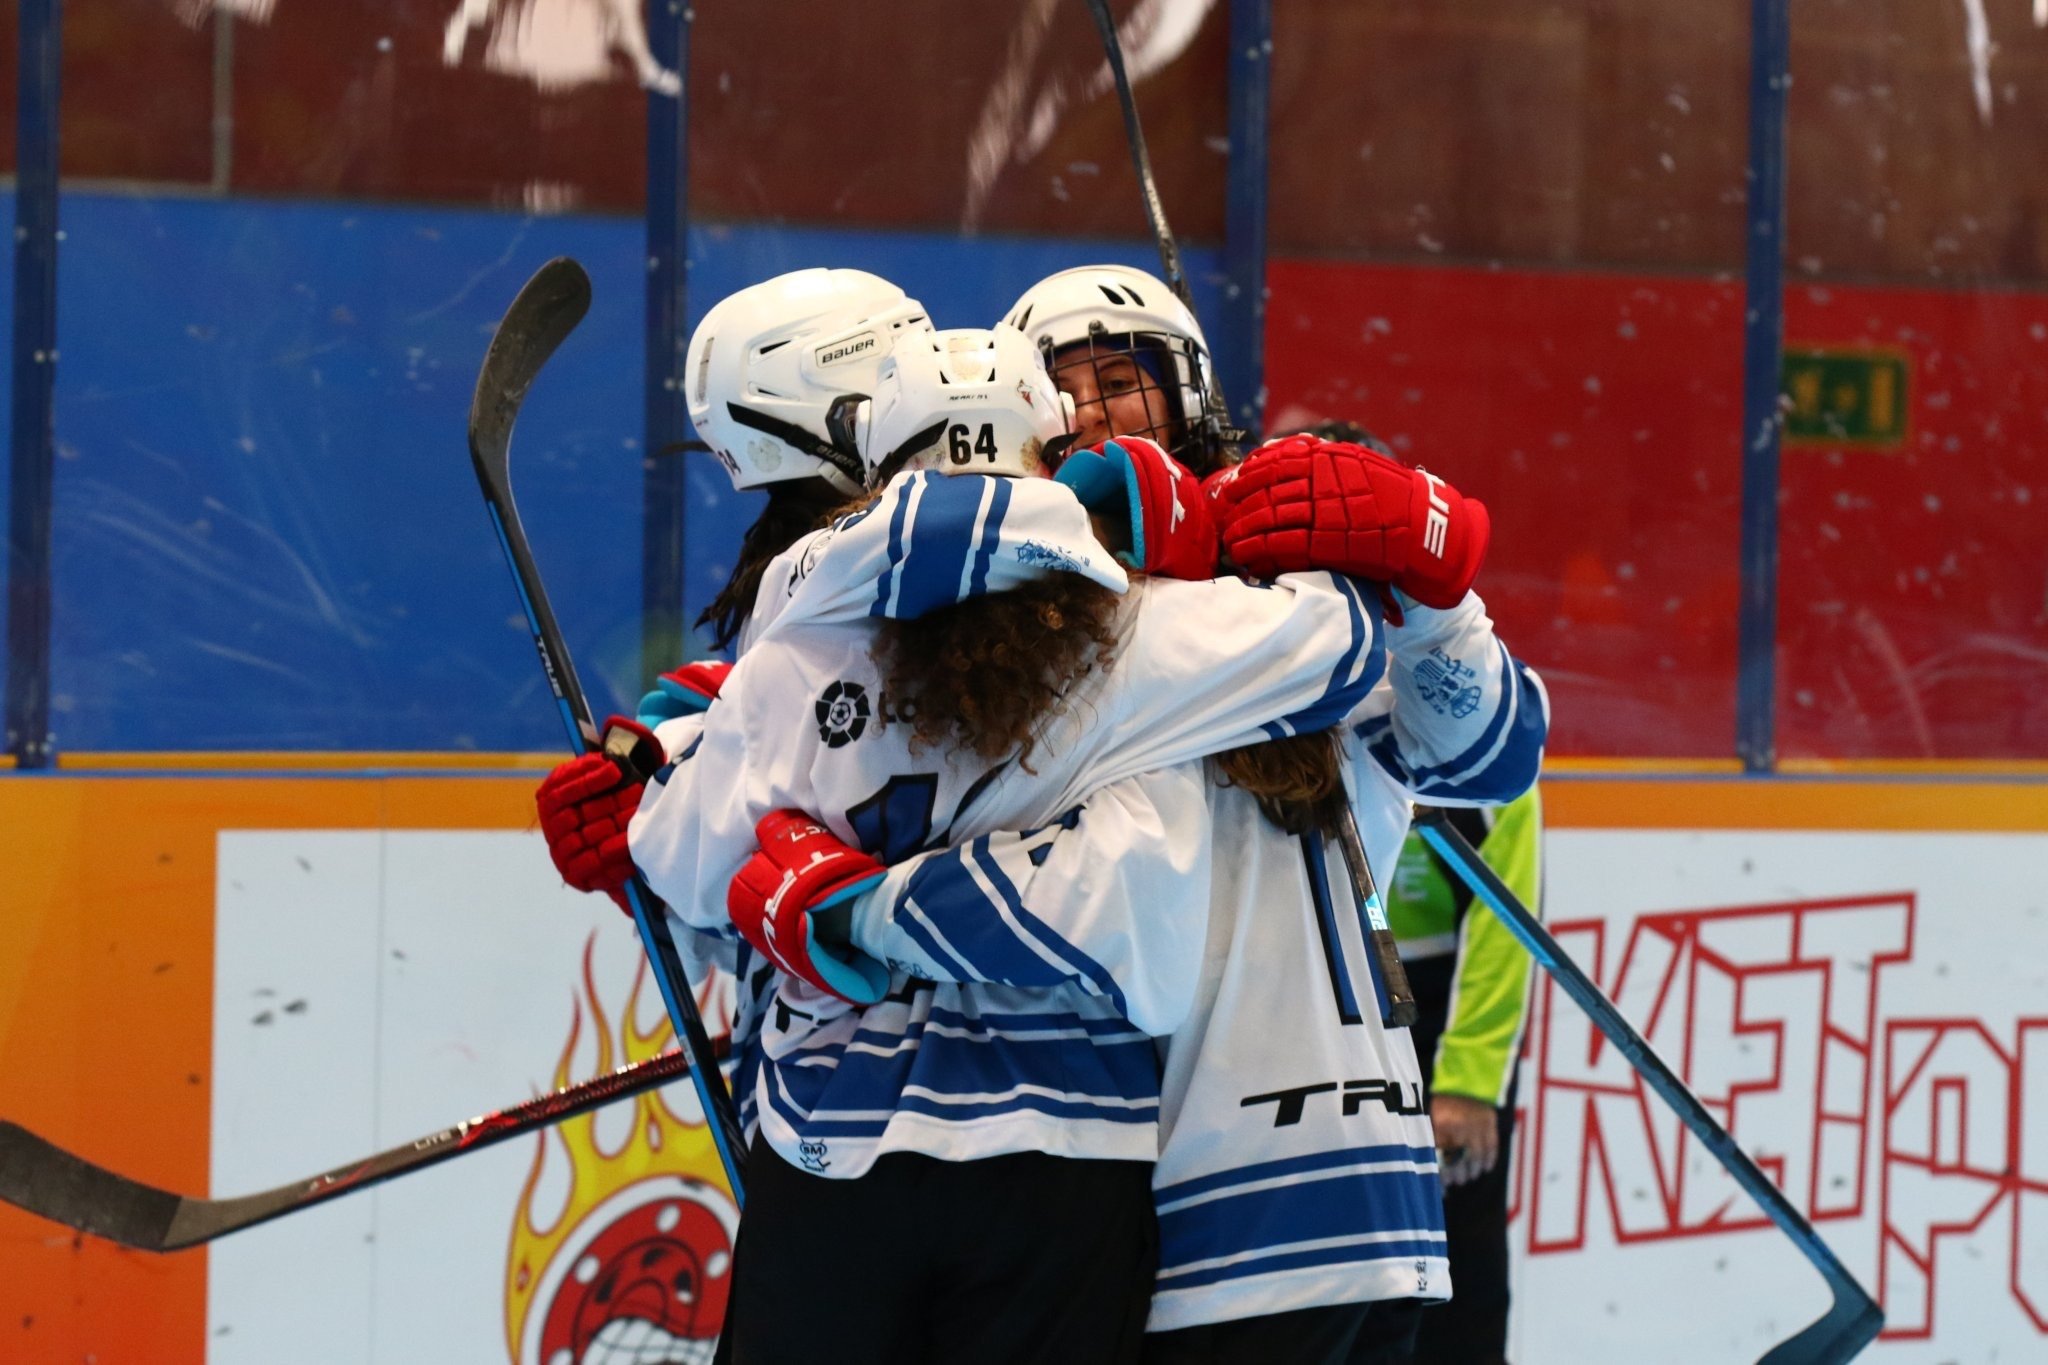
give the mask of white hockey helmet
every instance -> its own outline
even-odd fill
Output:
[[[1000,325],[992,330],[964,329],[901,335],[882,364],[872,398],[853,413],[853,428],[873,484],[906,469],[936,469],[944,472],[1030,476],[1051,473],[1071,440],[1073,403],[1054,386],[1039,352],[1018,330]]]
[[[1233,438],[1212,402],[1211,357],[1200,323],[1164,282],[1142,270],[1117,264],[1076,267],[1047,277],[1027,290],[1004,319],[1038,345],[1054,375],[1071,365],[1091,365],[1107,354],[1129,354],[1164,394],[1170,414],[1166,428],[1115,433],[1148,436],[1199,473],[1206,473],[1221,461],[1223,444]]]
[[[787,273],[738,291],[714,305],[693,333],[686,354],[684,373],[688,414],[698,434],[725,466],[737,490],[798,478],[820,477],[842,493],[860,492],[864,473],[858,451],[834,440],[827,418],[835,401],[847,393],[871,393],[882,361],[898,335],[932,329],[923,306],[891,282],[860,270],[813,268]]]

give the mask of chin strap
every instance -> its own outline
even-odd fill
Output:
[[[728,402],[728,413],[736,423],[783,441],[795,448],[824,462],[858,487],[865,486],[865,469],[857,452],[836,442],[792,423],[748,407]]]

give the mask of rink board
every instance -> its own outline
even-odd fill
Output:
[[[11,878],[8,951],[0,968],[0,1113],[124,1174],[182,1191],[235,1194],[306,1175],[664,1046],[658,1002],[636,982],[632,928],[608,905],[559,888],[532,825],[529,776],[18,778],[0,783]],[[1549,914],[1561,937],[1884,1299],[1893,1326],[1869,1359],[1892,1363],[2030,1358],[2048,1340],[2048,962],[2038,870],[2048,863],[2048,788],[2020,784],[1563,780],[1549,785]],[[663,1097],[504,1146],[192,1252],[159,1258],[103,1246],[0,1208],[0,1358],[216,1362],[548,1361],[671,1338],[700,1342],[720,1303],[733,1215],[687,1086]],[[1745,1361],[1821,1308],[1818,1284],[1781,1237],[1756,1220],[1562,999],[1539,987],[1521,1086],[1514,1245],[1518,1361]],[[599,1294],[623,1247],[663,1245],[690,1288],[636,1319],[606,1324]]]

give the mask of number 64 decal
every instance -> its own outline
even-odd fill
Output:
[[[948,428],[947,439],[950,461],[956,465],[968,465],[975,455],[983,455],[993,464],[999,456],[992,423],[980,423],[978,434],[972,432],[967,424],[953,424]]]

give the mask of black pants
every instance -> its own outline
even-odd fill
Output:
[[[862,1365],[866,1362],[1054,1363],[1061,1365],[1127,1365],[1138,1361],[1158,1252],[1148,1163],[1062,1159],[1031,1152],[957,1163],[911,1154],[886,1154],[860,1179],[833,1180],[802,1172],[757,1140],[747,1166],[747,1199],[737,1246],[727,1328],[733,1365]]]
[[[1424,1311],[1412,1357],[1413,1365],[1505,1365],[1509,1306],[1508,1175],[1514,1126],[1512,1089],[1507,1103],[1497,1110],[1500,1158],[1486,1176],[1444,1192],[1447,1251],[1452,1281],[1452,1300]],[[1453,956],[1410,966],[1409,973],[1420,1013],[1411,1033],[1424,1076],[1428,1076],[1447,1017]]]
[[[1429,1317],[1417,1300],[1393,1300],[1349,1305],[1325,1306],[1152,1334],[1146,1338],[1144,1365],[1388,1365],[1400,1361],[1413,1343],[1417,1320]]]

